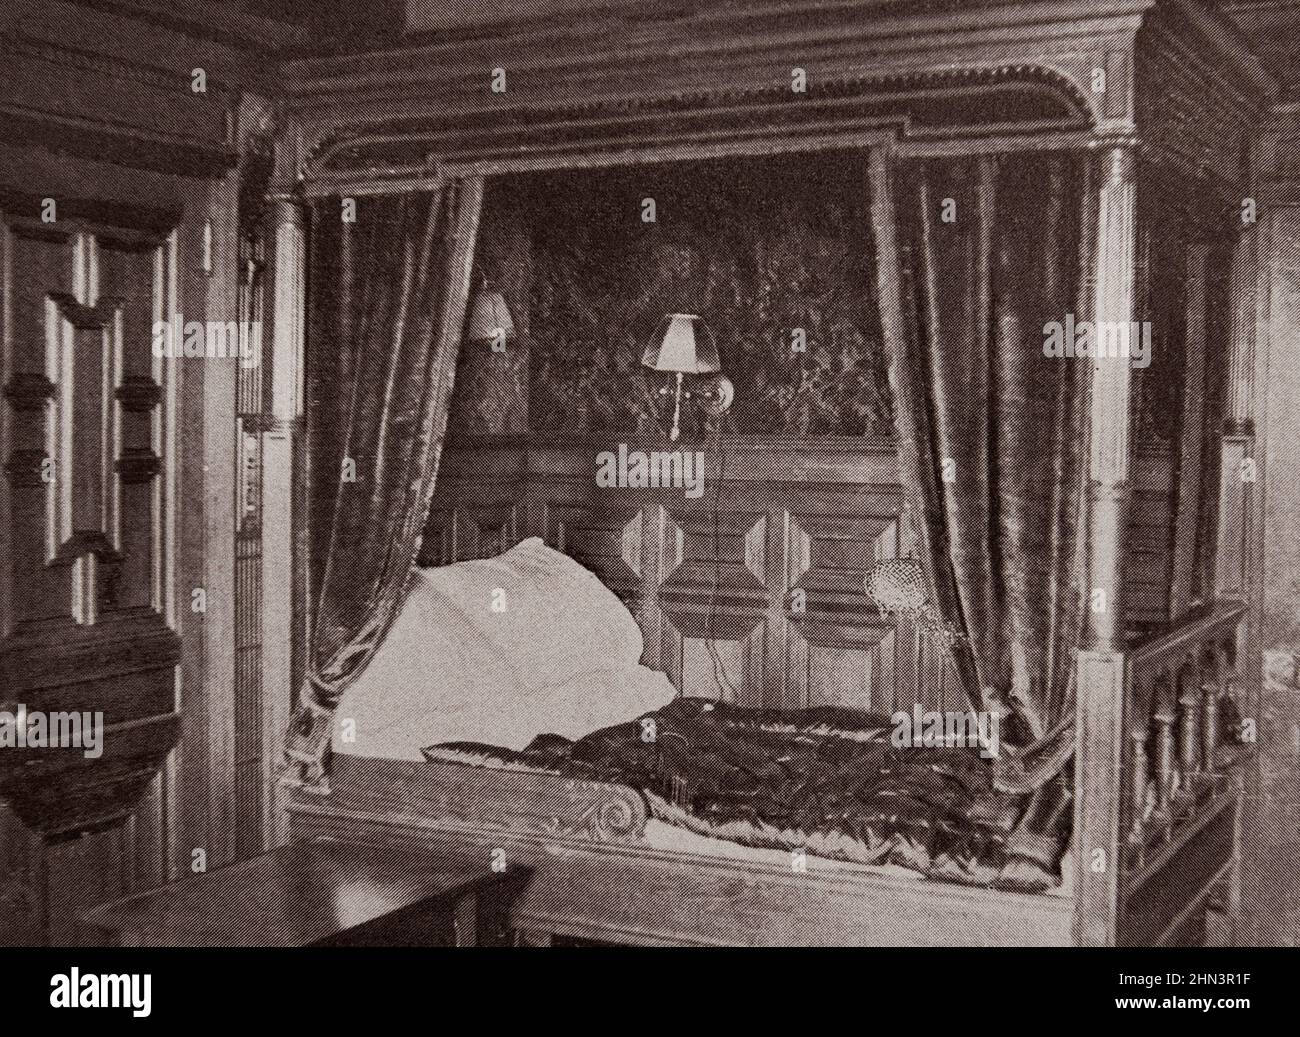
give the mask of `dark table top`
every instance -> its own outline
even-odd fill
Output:
[[[321,840],[292,844],[213,871],[98,906],[82,915],[87,923],[115,936],[124,945],[171,946],[304,946],[439,898],[449,905],[484,881],[498,878],[480,853],[471,860],[435,856],[418,849]]]

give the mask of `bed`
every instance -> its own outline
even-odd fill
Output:
[[[634,785],[562,775],[516,755],[541,735],[580,736],[621,721],[640,718],[678,699],[665,675],[638,665],[642,636],[618,599],[572,562],[534,540],[525,541],[470,578],[478,561],[416,572],[416,587],[380,652],[336,708],[329,795],[301,794],[294,808],[298,833],[452,848],[479,847],[486,858],[532,864],[536,876],[515,913],[521,940],[561,938],[640,943],[812,943],[1061,945],[1072,939],[1075,854],[1055,852],[1060,873],[1028,895],[989,876],[927,874],[915,866],[862,864],[823,849],[815,833],[801,831],[775,841],[712,837],[686,814]],[[1200,875],[1207,896],[1227,896],[1236,819],[1236,789],[1228,785],[1168,805],[1163,820],[1154,801],[1134,805],[1128,845],[1143,847],[1146,882],[1166,897],[1152,909],[1156,924],[1168,926],[1169,898],[1186,910],[1178,883],[1201,858],[1219,861],[1216,872]],[[510,676],[459,657],[469,644],[480,657],[485,638],[465,639],[445,619],[448,610],[492,623],[501,618],[482,605],[501,584],[513,609],[556,608],[576,623],[569,631],[605,641],[607,664],[534,686],[514,670],[530,654],[517,646],[499,657]],[[531,601],[508,579],[513,555],[527,557],[537,596]],[[1239,612],[1202,620],[1202,629],[1231,630]],[[458,590],[450,598],[427,592],[439,572]],[[1186,659],[1185,646],[1165,647],[1166,659]],[[541,568],[565,573],[559,581],[539,580]],[[575,646],[566,665],[592,657]],[[1133,943],[1149,939],[1150,928],[1135,931]],[[1200,938],[1161,932],[1161,940]],[[1156,784],[1144,781],[1144,797],[1153,797]],[[713,905],[703,919],[691,905]],[[590,623],[592,598],[602,619]],[[1229,748],[1218,749],[1227,771]]]
[[[431,782],[450,791],[473,781],[464,769],[496,769],[501,799],[516,828],[544,834],[586,823],[605,839],[643,840],[647,846],[808,868],[839,862],[886,874],[946,876],[952,881],[1040,891],[1058,888],[1063,839],[1041,873],[1008,866],[1000,849],[1026,807],[1025,797],[999,795],[991,785],[990,744],[968,746],[895,742],[896,718],[827,706],[802,710],[744,709],[711,699],[679,696],[664,674],[638,665],[644,648],[639,628],[621,601],[582,566],[531,537],[495,558],[417,571],[402,609],[379,652],[337,705],[333,746],[335,757],[427,761]],[[581,787],[586,794],[556,809],[553,789]],[[496,598],[500,611],[482,605]]]
[[[312,276],[344,279],[301,312],[302,216],[288,220],[277,328],[308,325],[298,649],[304,693],[288,737],[293,833],[481,851],[534,869],[512,922],[524,937],[672,944],[1175,944],[1227,939],[1240,908],[1241,840],[1248,837],[1254,755],[1247,729],[1258,699],[1258,499],[1251,490],[1253,357],[1245,332],[1221,319],[1246,289],[1217,275],[1231,263],[1237,206],[1249,180],[1245,126],[1267,86],[1252,54],[1200,3],[1116,1],[1042,11],[1033,5],[829,4],[792,22],[783,3],[671,12],[661,20],[502,25],[496,34],[418,39],[396,50],[290,62],[284,201],[313,206]],[[588,482],[593,438],[528,433],[459,441],[440,457],[486,182],[494,178],[848,151],[861,158],[861,239],[870,242],[872,317],[893,354],[896,436],[734,442],[712,506],[627,488],[596,495]],[[810,845],[745,846],[674,814],[633,783],[605,780],[529,754],[534,736],[559,735],[570,744],[696,697],[709,643],[725,644],[742,692],[714,709],[810,709],[812,679],[865,660],[896,689],[890,706],[941,708],[962,688],[1017,719],[1017,753],[996,775],[1000,791],[1023,796],[1015,851],[1054,878],[1031,892],[828,857]],[[997,447],[1060,463],[1080,478],[1038,476],[1036,504],[1051,501],[1051,522],[1012,524],[1033,587],[1055,587],[1049,607],[1019,586],[992,604],[969,597],[988,510],[931,507],[943,494],[936,445],[962,425],[923,400],[922,368],[954,390],[973,312],[989,314],[991,355],[1041,317],[1054,296],[1100,325],[1170,327],[1156,347],[1179,356],[1185,419],[1171,442],[1142,440],[1151,409],[1129,362],[1079,364],[1076,383],[1051,376],[1061,420],[1047,432],[1019,425]],[[534,535],[588,567],[635,615],[603,609],[620,667],[575,667],[519,697],[524,645],[517,634],[476,694],[427,677],[431,664],[492,640],[484,629],[462,631],[424,658],[408,591],[417,553],[431,567],[497,555]],[[945,664],[916,617],[875,616],[861,587],[874,566],[908,553],[923,559],[935,612],[960,615],[975,647]],[[319,409],[370,364],[390,365],[407,436],[352,444],[359,427]],[[947,398],[1032,409],[1037,375],[1009,365],[1013,392],[967,381]],[[513,53],[517,91],[485,102],[470,58]],[[1016,686],[1001,700],[980,646],[1012,626]],[[975,229],[941,249],[943,195],[980,215]],[[339,461],[385,457],[355,507]],[[353,196],[375,199],[372,226],[339,227],[331,208]],[[793,101],[787,91],[791,50],[818,69],[816,88]],[[1188,52],[1222,71],[1214,90],[1186,78]],[[1034,201],[1000,225],[995,200],[1009,195]],[[1035,640],[1024,636],[1042,614],[1070,617]],[[1060,221],[1054,250],[1039,240],[1046,221]],[[436,74],[451,47],[461,70]],[[430,315],[413,336],[406,313]],[[1048,666],[1040,685],[1019,671]],[[798,590],[813,614],[791,610]],[[702,47],[708,63],[679,60]]]

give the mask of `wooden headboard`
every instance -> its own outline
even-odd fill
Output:
[[[910,552],[895,448],[887,440],[819,437],[814,445],[806,440],[738,437],[722,441],[723,479],[719,493],[717,453],[706,450],[704,493],[691,499],[680,489],[599,487],[596,478],[598,453],[619,448],[609,437],[454,439],[447,444],[420,561],[430,566],[495,554],[528,536],[539,536],[592,569],[630,607],[646,637],[645,664],[662,670],[687,694],[724,698],[749,706],[803,707],[828,704],[887,711],[920,702],[928,708],[968,708],[942,650],[903,619],[885,618],[864,592],[864,578],[875,561]],[[628,442],[628,450],[667,449],[660,444]]]

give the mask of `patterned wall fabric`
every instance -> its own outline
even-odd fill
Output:
[[[517,335],[496,346],[486,342],[463,341],[459,357],[449,423],[451,431],[470,436],[527,435],[528,428],[529,367],[529,291],[533,274],[528,222],[518,210],[518,195],[505,185],[489,185],[485,197],[472,287],[477,290],[487,278],[492,289],[502,292]]]
[[[779,160],[643,167],[518,184],[514,199],[531,223],[532,277],[529,308],[531,367],[529,426],[533,432],[644,431],[652,428],[661,403],[658,380],[639,366],[645,344],[666,312],[702,314],[718,341],[723,368],[737,388],[728,428],[743,433],[795,435],[889,433],[891,420],[887,377],[873,297],[864,168],[857,157],[793,156]],[[646,222],[647,199],[654,199],[654,222]]]

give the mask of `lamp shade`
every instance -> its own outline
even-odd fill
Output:
[[[492,287],[490,283],[484,282],[475,293],[471,304],[469,320],[466,333],[466,339],[473,342],[482,342],[510,338],[514,333],[514,326],[504,295]]]
[[[715,340],[699,316],[687,314],[668,314],[661,323],[646,349],[642,359],[643,366],[659,371],[687,374],[708,374],[720,371],[720,360]]]

